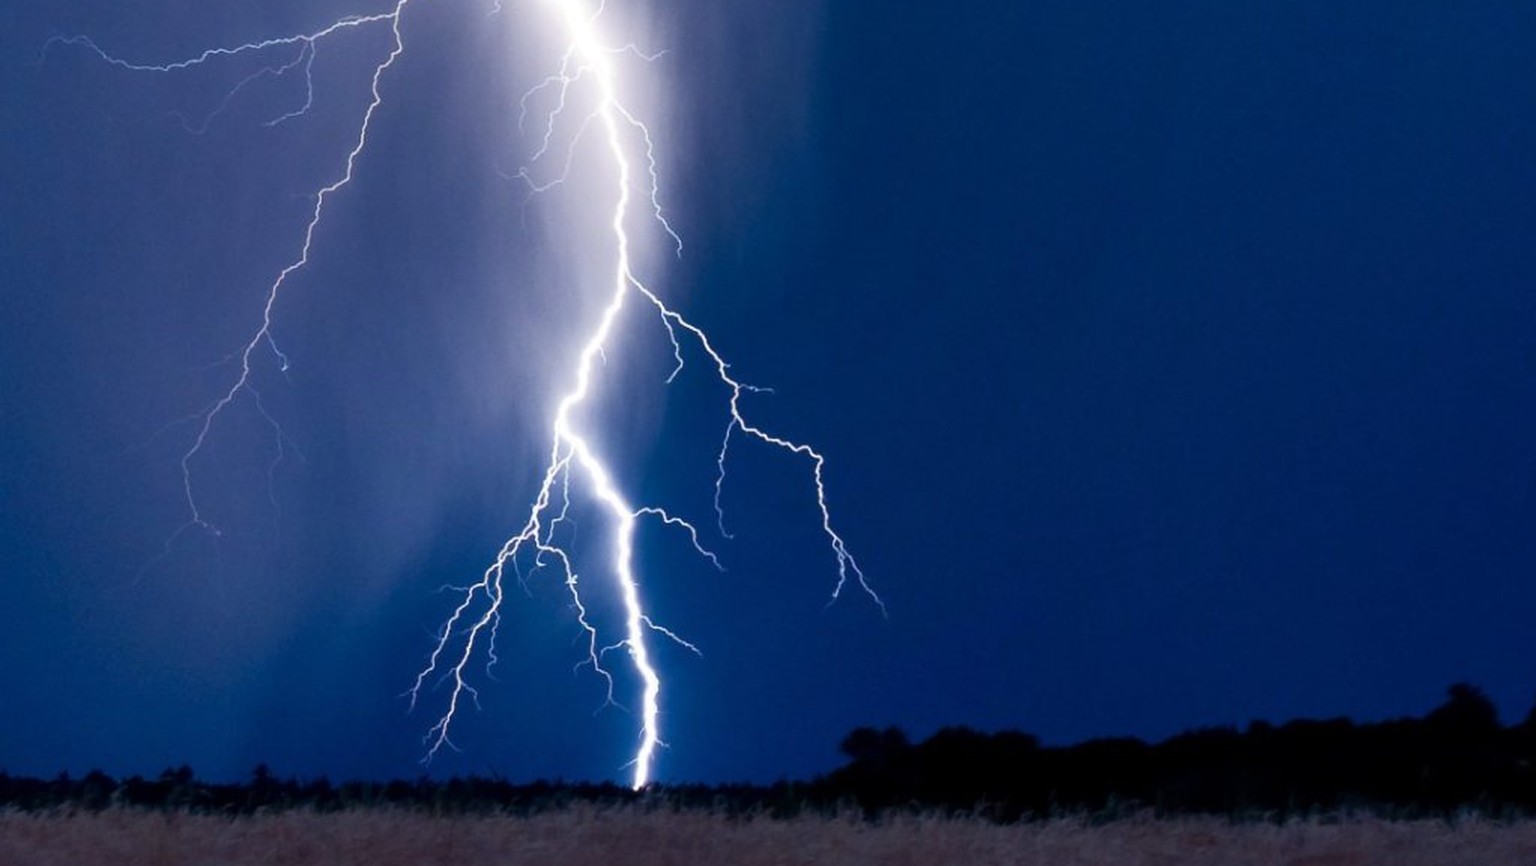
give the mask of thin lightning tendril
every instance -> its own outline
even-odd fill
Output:
[[[269,67],[239,81],[201,128],[226,108],[237,92],[264,74],[282,74],[302,62],[306,64],[306,105],[267,123],[271,126],[304,114],[312,104],[313,82],[307,77],[318,42],[340,32],[367,25],[388,23],[394,43],[386,57],[375,66],[370,85],[371,98],[363,114],[353,146],[348,151],[341,176],[314,192],[312,210],[302,233],[302,242],[297,257],[279,271],[266,290],[260,325],[237,353],[240,370],[235,380],[216,401],[192,417],[198,427],[192,443],[179,459],[188,518],[167,540],[165,553],[185,533],[197,529],[219,536],[222,531],[206,517],[193,487],[193,463],[203,450],[217,420],[245,394],[249,394],[262,417],[273,427],[280,456],[284,436],[279,426],[261,404],[260,395],[253,382],[253,364],[258,350],[265,346],[284,373],[290,363],[273,336],[274,312],[289,278],[308,265],[316,231],[322,222],[329,199],[352,182],[357,162],[367,146],[372,121],[383,100],[380,84],[384,74],[405,50],[399,20],[411,0],[398,0],[390,13],[345,17],[311,33],[246,43],[230,48],[212,48],[186,59],[163,64],[134,63],[107,53],[88,36],[54,37],[44,46],[44,52],[58,44],[84,47],[109,64],[134,72],[170,73],[201,66],[217,59],[255,53],[277,48],[300,46],[300,57],[275,69]],[[184,122],[189,131],[200,132]]]
[[[487,676],[499,660],[495,651],[508,567],[526,593],[529,573],[548,567],[562,574],[586,653],[577,668],[589,667],[607,684],[604,705],[617,705],[615,677],[603,663],[607,654],[624,649],[640,682],[639,741],[630,763],[636,790],[649,783],[659,738],[661,681],[647,637],[655,633],[696,654],[700,648],[652,618],[643,602],[634,549],[639,522],[647,517],[685,533],[697,554],[719,569],[723,567],[693,524],[655,505],[635,506],[618,487],[611,467],[576,420],[576,412],[594,393],[596,370],[628,304],[651,307],[671,343],[674,365],[666,380],[669,384],[684,370],[684,340],[701,352],[728,393],[728,420],[716,458],[714,505],[721,536],[728,538],[722,499],[730,450],[735,438],[742,435],[809,460],[821,528],[835,556],[838,577],[828,603],[836,601],[851,580],[884,612],[884,605],[832,523],[824,479],[825,457],[811,446],[773,434],[749,420],[741,403],[745,394],[767,391],[738,380],[704,331],[669,306],[633,270],[628,225],[637,191],[644,194],[646,215],[668,236],[679,256],[684,245],[661,209],[656,149],[649,129],[624,103],[614,59],[627,55],[654,60],[635,46],[608,47],[598,27],[604,4],[589,8],[585,0],[545,0],[556,7],[568,41],[558,72],[546,78],[522,96],[517,127],[524,128],[533,102],[552,90],[555,106],[543,115],[538,145],[518,175],[534,196],[563,185],[575,171],[577,143],[596,132],[616,177],[609,229],[615,263],[607,302],[576,357],[571,386],[555,408],[548,462],[522,528],[508,539],[474,584],[444,588],[460,595],[407,695],[414,710],[428,685],[448,685],[444,711],[425,736],[428,762],[444,747],[457,749],[449,735],[463,703],[479,704],[479,694],[468,678],[471,664],[480,652]],[[316,191],[297,256],[268,285],[259,326],[237,354],[241,368],[233,383],[208,408],[194,416],[196,435],[180,460],[188,519],[167,541],[167,550],[184,531],[219,532],[198,504],[192,470],[222,414],[246,394],[277,434],[281,460],[283,432],[267,412],[252,380],[254,363],[265,351],[283,372],[290,363],[273,336],[274,311],[290,278],[309,264],[315,236],[331,199],[351,183],[382,99],[381,80],[405,50],[400,21],[411,0],[396,0],[392,12],[344,17],[314,32],[207,50],[183,60],[162,64],[134,63],[109,54],[88,37],[55,38],[47,43],[83,47],[108,63],[130,71],[168,73],[198,67],[220,58],[297,46],[298,53],[279,65],[264,68],[240,81],[200,127],[182,124],[195,133],[227,108],[239,91],[262,76],[279,76],[302,65],[306,84],[305,105],[268,122],[271,126],[305,114],[313,103],[312,66],[318,43],[345,30],[387,23],[394,41],[388,55],[374,66],[369,100],[340,176]],[[569,517],[573,474],[601,506],[612,524],[608,565],[624,611],[622,638],[607,643],[589,617],[572,551],[554,534]],[[559,171],[543,182],[533,176],[556,145],[557,128],[586,90],[592,101],[568,138]],[[489,14],[503,11],[499,0]]]

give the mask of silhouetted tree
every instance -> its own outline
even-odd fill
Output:
[[[75,799],[78,805],[88,810],[97,811],[105,809],[112,804],[113,795],[117,788],[117,782],[98,769],[93,769],[78,784]]]
[[[1498,712],[1494,704],[1480,689],[1465,683],[1456,683],[1447,690],[1448,699],[1446,703],[1432,711],[1426,718],[1427,723],[1445,733],[1466,736],[1488,735],[1499,730]]]
[[[888,727],[882,730],[871,727],[860,727],[851,732],[844,739],[840,745],[840,751],[857,763],[877,765],[888,764],[897,756],[907,752],[911,747],[904,732],[895,727]]]
[[[851,763],[838,773],[837,786],[870,811],[874,812],[894,804],[911,801],[918,794],[920,787],[916,776],[913,750],[904,732],[894,726],[881,730],[870,727],[861,727],[851,732],[840,744],[841,751],[852,759]]]
[[[1534,703],[1522,722],[1518,727],[1528,735],[1536,735],[1536,703]]]

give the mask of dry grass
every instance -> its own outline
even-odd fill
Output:
[[[650,813],[628,808],[606,810],[580,807],[531,817],[428,817],[416,813],[376,810],[326,814],[298,811],[239,818],[121,810],[70,814],[0,813],[0,864],[7,866],[86,866],[132,864],[160,866],[355,866],[390,866],[552,864],[563,866],[687,866],[790,866],[794,864],[940,864],[1044,866],[1458,866],[1536,864],[1536,820],[1511,825],[1469,819],[1456,824],[1353,819],[1337,823],[1229,824],[1217,819],[1130,819],[1094,827],[1072,819],[1004,827],[973,820],[900,817],[874,827],[853,819],[735,820],[704,813]]]

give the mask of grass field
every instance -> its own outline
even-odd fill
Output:
[[[161,866],[390,866],[548,864],[563,866],[637,866],[841,864],[1020,864],[1024,866],[1382,866],[1490,866],[1536,864],[1536,821],[1508,824],[1472,819],[1456,822],[1394,822],[1375,819],[1231,824],[1218,819],[1129,819],[1098,825],[1068,819],[1001,827],[978,820],[900,817],[874,826],[851,818],[731,819],[710,814],[578,807],[529,817],[431,817],[411,812],[382,810],[323,813],[293,811],[239,818],[123,810],[75,814],[0,813],[0,864],[7,866],[84,866],[134,864]]]

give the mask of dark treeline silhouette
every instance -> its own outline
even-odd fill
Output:
[[[1477,688],[1462,684],[1450,687],[1447,701],[1424,717],[1358,725],[1346,718],[1294,721],[1278,726],[1256,721],[1240,732],[1235,726],[1193,730],[1153,745],[1131,738],[1098,739],[1067,747],[1043,748],[1033,736],[1017,733],[985,734],[963,728],[947,728],[914,745],[897,729],[860,728],[841,744],[851,763],[820,781],[832,790],[845,792],[868,811],[912,807],[926,810],[979,811],[1001,820],[1062,813],[1118,814],[1149,809],[1159,814],[1211,813],[1238,816],[1287,816],[1362,810],[1402,817],[1442,816],[1470,810],[1501,817],[1536,814],[1536,707],[1520,725],[1501,726],[1494,706]]]
[[[96,770],[77,780],[65,774],[50,780],[11,777],[0,772],[0,807],[26,810],[73,809],[98,810],[115,807],[185,810],[195,812],[243,814],[299,808],[328,811],[362,808],[400,808],[442,814],[471,814],[485,812],[531,814],[579,803],[618,805],[634,802],[642,796],[618,785],[553,782],[514,784],[500,779],[466,778],[435,780],[425,777],[412,781],[330,783],[325,777],[307,781],[275,778],[264,765],[257,767],[247,782],[235,784],[208,783],[197,779],[189,766],[166,770],[153,781],[136,776],[118,780]]]
[[[656,785],[638,793],[612,784],[530,783],[478,778],[333,784],[325,778],[303,781],[276,778],[263,764],[242,784],[215,784],[197,780],[189,767],[167,769],[156,778],[115,779],[96,770],[78,779],[63,775],[49,781],[0,775],[0,809],[44,810],[163,809],[236,815],[297,808],[327,811],[368,808],[398,808],[444,815],[497,814],[527,815],[580,804],[788,817],[804,813],[830,814],[856,808],[872,818],[892,811],[945,812],[1007,821],[1066,814],[1114,817],[1149,810],[1161,815],[1208,813],[1244,818],[1370,812],[1395,817],[1451,816],[1470,811],[1501,818],[1536,816],[1536,707],[1519,725],[1501,726],[1494,705],[1474,686],[1455,685],[1444,704],[1422,717],[1359,725],[1345,718],[1192,730],[1153,745],[1134,738],[1097,739],[1066,747],[1043,747],[1033,735],[1018,732],[986,733],[949,727],[916,744],[897,728],[853,730],[841,744],[849,763],[817,780],[770,785]]]

